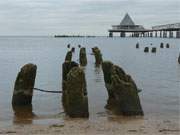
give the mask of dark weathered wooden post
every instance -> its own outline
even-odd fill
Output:
[[[95,57],[95,63],[98,67],[103,61],[102,56],[100,49],[97,47],[93,47],[95,48],[92,48],[93,53]]]
[[[145,47],[144,50],[144,52],[149,52],[149,47]]]
[[[63,90],[62,95],[62,101],[65,112],[66,110],[66,101],[67,93],[66,86],[67,82],[66,84],[67,80],[67,75],[72,68],[74,67],[78,67],[79,66],[76,62],[72,61],[73,62],[67,61],[65,61],[62,66],[62,92]]]
[[[67,48],[70,48],[71,45],[69,44],[68,43]]]
[[[86,66],[87,64],[87,58],[86,53],[86,49],[84,47],[80,49],[79,57],[80,65],[82,66]]]
[[[67,115],[68,115],[71,117],[89,117],[88,106],[88,102],[86,86],[85,74],[82,68],[78,67],[78,64],[74,62],[65,62],[63,65],[63,70],[64,68],[63,75],[63,98],[62,98],[64,109]]]
[[[164,44],[162,42],[160,45],[160,48],[164,48]]]
[[[143,115],[143,111],[141,106],[140,101],[138,94],[138,90],[136,85],[132,78],[123,71],[123,69],[118,66],[112,64],[111,62],[106,61],[102,63],[102,65],[104,76],[105,83],[108,93],[109,96],[108,101],[106,106],[109,110],[110,109],[118,114],[127,115]]]
[[[170,46],[168,42],[166,45],[166,48],[170,48]]]
[[[153,47],[151,51],[152,53],[156,53],[156,47]]]
[[[34,87],[36,74],[37,66],[33,64],[27,64],[22,67],[20,72],[19,72],[15,82],[14,90],[12,100],[12,105],[15,106],[20,106],[31,105],[32,102],[33,90]]]
[[[139,43],[137,43],[136,46],[136,48],[139,48]]]
[[[72,47],[71,50],[72,53],[76,52],[75,51],[75,47]]]
[[[67,76],[67,94],[68,92],[67,99],[67,106],[66,111],[67,109],[67,114],[71,117],[89,117],[88,104],[87,92],[86,87],[86,82],[84,70],[79,67],[75,67],[71,69]]]
[[[180,55],[179,53],[178,62],[180,65]]]
[[[81,45],[79,43],[78,47],[81,48]]]
[[[70,51],[68,51],[65,58],[65,61],[71,61],[72,59],[72,52]]]

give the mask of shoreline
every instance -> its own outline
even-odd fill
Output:
[[[73,119],[67,117],[63,120],[60,118],[36,120],[33,121],[33,124],[26,124],[22,123],[6,126],[8,127],[0,127],[0,134],[17,134],[15,135],[22,134],[45,134],[49,135],[56,134],[66,134],[85,135],[83,134],[89,135],[93,134],[116,135],[120,134],[129,135],[139,135],[143,134],[148,135],[160,135],[167,134],[176,135],[180,134],[180,126],[178,120],[172,119],[163,119],[149,118],[127,117],[116,119],[119,117],[115,116],[110,117],[112,118],[106,118],[108,117],[101,115],[103,116],[99,116],[96,120],[86,119],[75,118]]]

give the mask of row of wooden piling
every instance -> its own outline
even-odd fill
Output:
[[[157,49],[156,47],[151,47],[151,51],[152,53],[156,53]],[[144,50],[145,54],[146,53],[150,51],[149,47],[145,47]],[[160,48],[164,48],[164,44],[162,43],[160,43]],[[140,46],[138,42],[136,45],[137,50],[139,47],[140,49]],[[170,48],[170,46],[168,42],[166,45],[166,48]],[[152,45],[152,44],[151,43],[151,45]]]
[[[157,50],[156,47],[152,47],[151,50],[152,53],[156,53]],[[145,53],[148,53],[150,49],[148,48],[150,47],[145,47],[144,50]],[[160,43],[160,48],[164,48],[164,44],[162,43]],[[137,43],[136,46],[137,50],[140,46],[139,43]],[[170,46],[168,42],[166,45],[166,48],[170,48]],[[180,54],[179,52],[178,62],[180,65]],[[151,45],[152,45],[152,44],[151,43]]]
[[[94,55],[95,61],[96,66],[102,67],[104,78],[105,86],[107,90],[108,94],[108,98],[106,108],[118,114],[125,115],[143,115],[143,111],[141,105],[138,93],[139,91],[134,81],[130,75],[126,74],[124,70],[119,66],[114,64],[110,61],[103,61],[102,54],[98,47],[92,47],[92,54]],[[79,46],[80,50],[79,57],[79,63],[72,61],[72,57],[73,57],[72,53],[75,52],[75,48],[68,51],[65,57],[64,63],[62,65],[62,103],[66,114],[71,117],[81,117],[85,118],[89,117],[88,98],[86,79],[84,71],[82,67],[87,65],[86,48]],[[32,106],[32,102],[33,92],[35,81],[36,76],[37,66],[33,64],[25,64],[21,69],[17,76],[15,83],[12,101],[13,108],[17,106],[25,107],[28,106]],[[180,53],[179,55],[178,61],[180,65]]]

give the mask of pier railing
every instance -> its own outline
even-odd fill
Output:
[[[151,28],[154,30],[158,30],[171,29],[180,29],[180,23],[175,23],[173,24],[160,25],[154,26]]]

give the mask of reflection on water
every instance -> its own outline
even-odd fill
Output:
[[[94,69],[94,73],[95,79],[93,80],[97,83],[104,81],[102,79],[102,74],[101,70],[102,72],[101,66],[97,66],[96,63]]]
[[[36,117],[36,116],[33,112],[33,106],[31,105],[27,106],[13,106],[14,115],[13,119],[13,123],[16,124],[32,124],[32,119]]]

